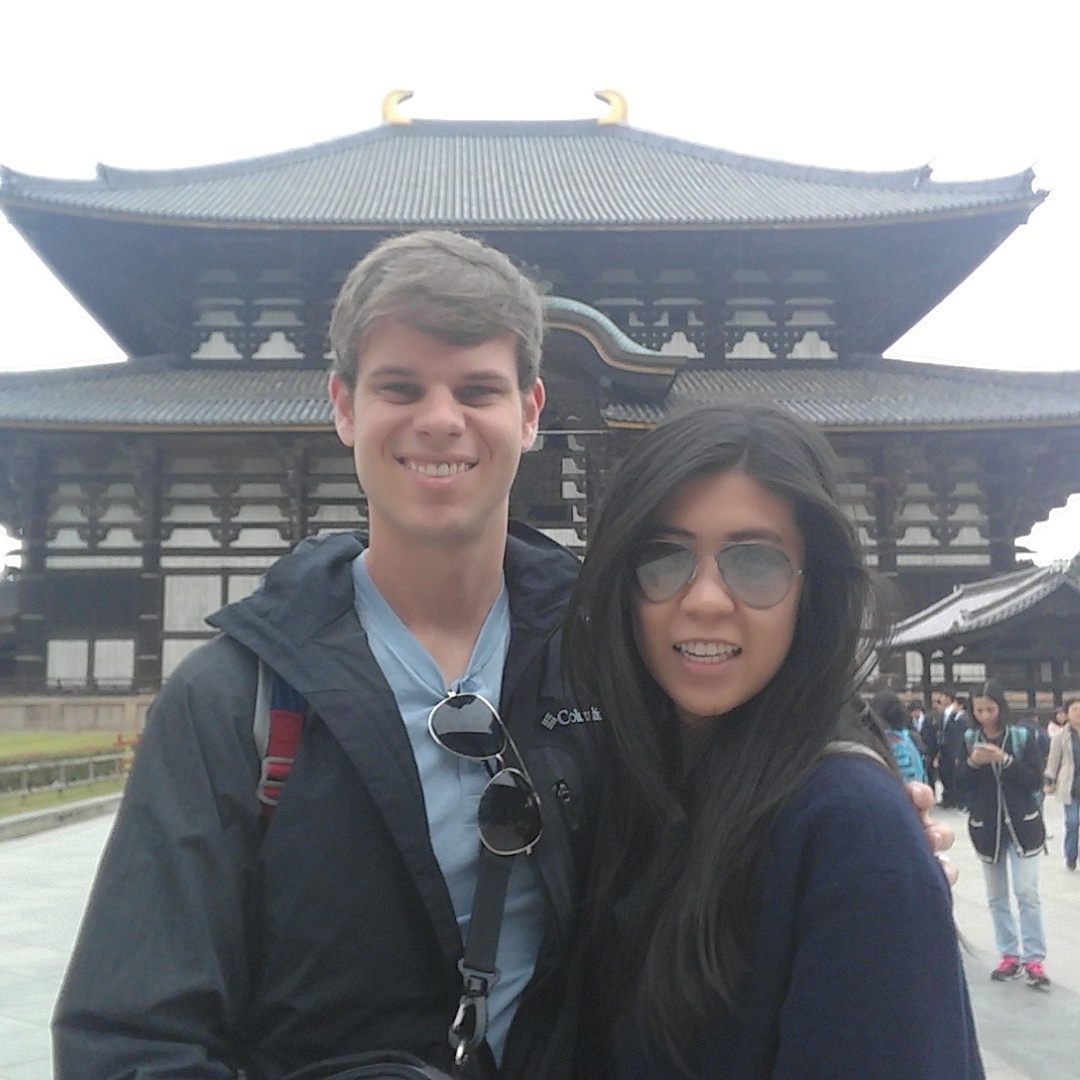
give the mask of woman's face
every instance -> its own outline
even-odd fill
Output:
[[[761,691],[777,672],[787,656],[795,629],[802,578],[796,573],[784,597],[768,608],[751,606],[736,597],[720,572],[715,556],[728,544],[752,542],[769,545],[782,551],[796,571],[803,567],[804,545],[789,504],[740,471],[732,470],[687,483],[669,500],[653,539],[672,541],[692,550],[695,560],[694,576],[669,598],[655,603],[638,595],[634,632],[642,660],[673,702],[680,721],[694,728],[739,706]]]
[[[1066,713],[1068,723],[1075,729],[1080,731],[1080,701],[1073,701],[1070,705]]]
[[[998,725],[1000,709],[997,703],[991,697],[977,696],[973,700],[973,710],[976,721],[983,728],[995,729]]]

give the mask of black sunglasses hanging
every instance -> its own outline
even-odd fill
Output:
[[[517,855],[529,853],[541,836],[540,799],[521,756],[496,709],[478,693],[450,694],[432,709],[428,721],[429,732],[437,744],[459,757],[483,762],[491,775],[478,805],[478,826],[481,842],[480,864],[464,954],[457,964],[464,983],[458,1010],[449,1030],[449,1041],[455,1053],[455,1065],[460,1068],[485,1038],[488,1024],[487,997],[499,977],[496,957],[510,874]],[[506,766],[503,756],[509,748],[518,766]]]

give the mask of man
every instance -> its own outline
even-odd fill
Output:
[[[122,1077],[273,1080],[310,1063],[363,1050],[404,1050],[449,1069],[448,1030],[462,994],[461,960],[480,864],[476,808],[489,779],[486,763],[455,756],[434,740],[428,718],[450,695],[472,693],[496,704],[522,763],[539,793],[543,832],[529,856],[517,858],[509,881],[486,1039],[468,1062],[474,1076],[560,1078],[570,1071],[574,987],[567,982],[599,714],[565,699],[557,665],[558,627],[578,564],[570,553],[529,528],[508,524],[509,492],[521,455],[536,435],[545,392],[538,376],[542,323],[537,291],[504,256],[457,234],[427,232],[387,240],[356,266],[342,288],[330,326],[335,359],[328,384],[338,436],[351,451],[368,504],[370,535],[338,534],[305,543],[271,567],[259,592],[210,618],[223,634],[185,659],[154,703],[58,1005],[55,1022],[56,1080],[118,1080]],[[252,732],[259,659],[285,679],[311,707],[299,752],[264,835],[257,796],[261,763]]]
[[[926,715],[922,699],[913,699],[908,705],[911,728],[921,745],[927,781],[931,788],[936,790],[938,745],[939,741],[937,725],[933,718]]]
[[[942,785],[941,807],[962,808],[956,786],[956,771],[959,763],[966,755],[964,733],[967,727],[967,714],[958,703],[954,687],[939,684],[932,693],[932,704],[939,714],[939,774]]]
[[[311,1062],[365,1050],[408,1050],[449,1069],[448,1029],[462,993],[459,961],[478,876],[477,803],[490,777],[484,762],[457,757],[433,741],[428,715],[450,693],[475,692],[496,705],[539,795],[543,831],[532,855],[513,865],[499,943],[499,979],[489,994],[488,1042],[472,1058],[476,1075],[494,1073],[493,1056],[511,1077],[547,1058],[557,1072],[570,1058],[554,1026],[577,895],[577,848],[597,722],[564,699],[557,668],[557,630],[578,560],[534,530],[507,524],[509,493],[521,455],[534,441],[545,396],[539,369],[543,314],[536,290],[504,256],[455,234],[420,233],[388,241],[360,262],[343,285],[330,327],[336,357],[329,382],[337,433],[351,451],[368,504],[370,535],[338,534],[307,543],[274,565],[256,595],[211,617],[223,634],[187,658],[154,703],[54,1019],[58,1080],[117,1080],[121,1077],[276,1078]],[[264,836],[256,794],[261,766],[251,732],[258,657],[289,682],[315,711]],[[582,723],[543,722],[570,714]]]

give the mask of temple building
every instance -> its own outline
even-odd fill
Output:
[[[206,167],[149,172],[99,166],[94,180],[58,180],[3,170],[0,203],[7,218],[130,358],[120,365],[0,376],[0,522],[22,541],[22,570],[0,588],[0,695],[149,693],[208,632],[203,615],[254,588],[267,564],[308,534],[365,525],[365,508],[349,455],[335,437],[326,392],[328,314],[343,276],[377,241],[403,231],[431,227],[461,229],[501,249],[540,283],[548,299],[544,375],[549,395],[537,447],[523,459],[511,512],[581,550],[606,478],[641,431],[685,404],[725,400],[774,402],[823,427],[849,470],[849,505],[876,566],[895,578],[911,613],[962,584],[1015,568],[1015,540],[1080,486],[1080,375],[1000,372],[885,360],[882,354],[973,271],[1042,202],[1031,173],[974,182],[938,183],[926,167],[886,173],[839,171],[744,156],[629,127],[617,94],[600,121],[506,122],[408,121],[391,98],[378,128],[307,148]]]

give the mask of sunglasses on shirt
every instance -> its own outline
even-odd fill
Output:
[[[491,776],[481,796],[478,808],[478,825],[481,842],[492,854],[508,856],[529,853],[541,835],[540,799],[518,751],[496,709],[482,695],[471,693],[451,693],[431,710],[428,720],[429,732],[438,745],[459,757],[484,762]],[[502,758],[509,746],[521,768],[507,766]]]
[[[736,600],[753,609],[763,610],[776,606],[786,597],[796,576],[803,574],[803,570],[794,568],[786,551],[774,545],[760,542],[738,542],[724,545],[714,556],[717,567],[727,589]],[[650,602],[658,603],[671,599],[693,580],[696,574],[698,555],[690,548],[677,542],[659,539],[646,542],[638,554],[634,569],[636,581],[641,595]]]

